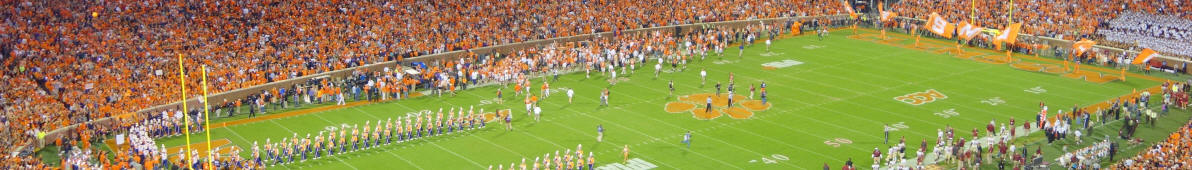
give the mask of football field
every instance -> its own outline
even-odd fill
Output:
[[[629,74],[619,74],[616,85],[609,85],[609,76],[594,72],[587,79],[583,72],[561,75],[557,81],[550,80],[551,96],[541,99],[542,119],[537,121],[526,113],[520,96],[515,96],[511,88],[494,85],[463,90],[454,96],[424,96],[406,100],[371,103],[350,107],[315,106],[301,114],[248,121],[211,129],[211,139],[225,141],[215,147],[240,147],[242,156],[250,158],[252,143],[317,133],[347,125],[354,125],[457,108],[482,108],[487,112],[510,109],[514,115],[512,132],[495,122],[484,128],[396,143],[272,168],[297,169],[480,169],[531,161],[536,157],[576,149],[577,145],[596,155],[596,167],[613,168],[711,169],[818,169],[827,163],[836,169],[851,157],[858,167],[870,167],[873,148],[884,151],[904,136],[911,156],[922,139],[934,144],[937,130],[949,125],[956,129],[958,137],[968,137],[972,128],[982,128],[993,119],[1002,124],[1013,117],[1019,122],[1033,121],[1040,102],[1045,102],[1054,110],[1068,110],[1075,105],[1086,107],[1160,85],[1161,81],[1127,76],[1127,81],[1100,82],[1044,72],[1018,69],[1008,64],[977,61],[986,56],[1005,56],[988,50],[968,49],[965,58],[941,51],[953,45],[925,40],[923,48],[909,48],[914,41],[901,34],[893,40],[883,41],[873,39],[874,31],[865,29],[859,37],[841,29],[822,41],[814,35],[789,37],[775,41],[768,53],[762,40],[745,49],[743,59],[738,59],[736,47],[727,49],[723,57],[711,56],[704,60],[696,59],[680,71],[667,70],[658,77],[653,76],[653,61]],[[724,104],[730,74],[735,76],[735,104],[730,108]],[[765,81],[769,99],[763,106],[759,93],[750,96],[749,88]],[[605,87],[611,91],[610,106],[600,106],[598,95]],[[182,136],[158,140],[168,147],[185,145]],[[709,96],[718,96],[712,113],[704,113],[704,99]],[[605,127],[604,142],[596,142],[597,126]],[[625,163],[621,154],[623,146],[630,147],[630,162]],[[504,104],[495,103],[496,90],[504,90]],[[679,142],[689,130],[693,136],[690,146]],[[575,90],[574,102],[568,104],[565,89]],[[1022,56],[1019,60],[1048,64],[1040,59]],[[701,85],[700,69],[707,69],[707,81]],[[885,128],[890,128],[889,144],[883,144]],[[675,82],[674,96],[669,96],[668,81]],[[203,142],[202,132],[192,137],[192,143]],[[717,95],[716,82],[726,87]],[[537,88],[543,79],[537,78],[533,82]],[[1087,69],[1117,75],[1103,69]]]

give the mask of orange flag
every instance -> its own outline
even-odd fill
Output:
[[[928,21],[924,27],[930,31],[938,35],[944,36],[946,38],[951,38],[953,31],[955,30],[953,25],[938,15],[938,13],[932,13]]]
[[[981,32],[984,28],[981,27],[974,24],[970,24],[967,22],[961,22],[959,26],[955,29],[958,35],[961,39],[968,40],[973,38]]]
[[[1152,50],[1148,48],[1142,50],[1132,63],[1135,64],[1141,64],[1148,61],[1153,58],[1157,56],[1157,54]]]
[[[879,3],[879,13],[880,17],[879,19],[883,22],[889,21],[890,20],[897,16],[897,13],[890,11],[888,11],[884,10],[884,3],[880,2]]]
[[[844,8],[848,13],[851,19],[856,19],[858,15],[857,15],[852,6],[848,5],[850,4],[846,2],[841,4],[845,7]]]
[[[1082,55],[1084,53],[1091,49],[1096,43],[1097,42],[1086,39],[1082,39],[1073,44],[1073,48],[1075,52],[1076,56]]]
[[[1017,37],[1020,30],[1022,24],[1020,23],[1013,23],[1009,25],[1006,28],[1000,32],[1002,33],[994,38],[994,44],[998,47],[996,48],[1001,49],[1001,46],[1002,42],[1008,43],[1012,43],[1016,42],[1016,37]]]
[[[880,18],[882,22],[888,21],[892,19],[897,16],[897,13],[889,11],[881,11],[880,14],[881,15]]]

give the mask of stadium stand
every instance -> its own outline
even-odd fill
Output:
[[[993,29],[999,29],[1011,23],[1006,19],[1012,15],[1015,23],[1023,23],[1022,34],[1073,41],[1085,38],[1096,41],[1100,45],[1132,51],[1150,48],[1170,57],[1186,60],[1192,59],[1187,46],[1179,46],[1191,41],[1188,30],[1178,26],[1185,25],[1192,18],[1192,14],[1179,11],[1190,11],[1192,7],[1185,2],[1173,1],[1147,1],[1143,2],[1125,1],[1097,1],[1089,0],[1067,1],[1013,1],[1014,10],[1012,14],[1005,10],[974,10],[992,7],[1003,9],[1010,6],[1011,1],[940,1],[906,0],[889,4],[889,9],[905,17],[926,20],[929,14],[935,12],[953,22],[972,22],[980,26]],[[1067,56],[1070,52],[1067,44],[1049,44],[1037,39],[1027,39],[1008,47],[1014,51],[1031,54],[1046,50],[1036,50],[1036,47],[1046,47],[1055,52],[1055,56]],[[1136,54],[1121,53],[1096,50],[1077,57],[1086,63],[1098,63],[1106,65],[1117,65],[1132,58]],[[1151,60],[1151,67],[1178,72],[1186,72],[1182,64]],[[971,43],[977,46],[990,47],[988,37],[977,36]],[[908,30],[919,22],[896,21],[899,26]],[[1145,28],[1131,24],[1146,24]]]
[[[1023,33],[1027,34],[1061,38],[1068,40],[1077,40],[1078,37],[1091,35],[1106,24],[1110,20],[1127,11],[1144,11],[1148,14],[1165,14],[1184,19],[1192,19],[1192,14],[1175,12],[1192,10],[1189,6],[1178,1],[1148,1],[1142,2],[1077,0],[1079,1],[1014,1],[1014,16],[1015,22],[1031,23],[1024,26]],[[999,27],[1009,24],[1007,18],[1012,14],[1002,10],[974,10],[970,7],[1007,7],[1011,1],[990,1],[986,0],[972,1],[941,1],[906,0],[891,4],[890,8],[904,16],[915,18],[925,19],[931,12],[937,12],[946,17],[951,21],[968,21],[970,16],[976,16],[975,20],[978,26]],[[1107,4],[1121,4],[1119,5],[1105,5]]]
[[[47,131],[171,102],[178,96],[176,58],[185,55],[189,77],[199,77],[198,65],[207,65],[211,76],[212,92],[217,93],[307,75],[411,57],[510,43],[599,32],[680,24],[790,16],[806,16],[841,13],[839,1],[811,1],[799,3],[772,1],[493,1],[482,3],[453,0],[449,1],[413,1],[400,3],[368,2],[359,3],[282,1],[259,2],[237,1],[176,2],[154,1],[130,2],[102,1],[81,2],[61,1],[32,1],[8,3],[2,13],[7,17],[3,29],[4,78],[9,81],[0,84],[0,88],[7,89],[0,100],[4,105],[3,123],[7,125],[0,150],[18,150]],[[78,126],[77,132],[56,144],[63,146],[124,130],[147,117],[121,117],[121,127],[101,127]],[[41,164],[27,156],[7,156],[6,167],[35,167]],[[198,80],[186,82],[188,87],[199,87]],[[200,94],[198,88],[189,88],[187,94]],[[244,100],[223,103],[228,106],[239,105]],[[666,7],[683,6],[689,8],[681,10]],[[306,91],[332,90],[326,88]]]
[[[1192,147],[1192,122],[1189,122],[1170,135],[1166,140],[1161,141],[1146,149],[1140,154],[1115,164],[1112,168],[1119,169],[1183,169],[1192,166],[1192,152],[1188,152]]]
[[[1108,22],[1108,26],[1098,30],[1097,35],[1104,36],[1107,41],[1123,44],[1118,46],[1128,47],[1147,48],[1182,56],[1192,56],[1192,20],[1169,15],[1157,15],[1135,12],[1127,12]]]
[[[70,150],[64,164],[87,166],[87,159],[108,157],[102,153],[86,150],[97,137],[119,132],[135,131],[137,146],[131,151],[142,154],[116,155],[121,158],[149,158],[158,152],[145,128],[154,122],[177,121],[166,116],[117,116],[177,101],[177,58],[184,55],[188,77],[199,77],[199,65],[207,65],[214,94],[300,77],[377,63],[519,42],[643,28],[722,21],[843,14],[841,1],[749,1],[741,0],[641,1],[613,0],[589,1],[486,1],[482,3],[461,0],[385,2],[241,1],[230,0],[195,2],[50,1],[6,3],[0,13],[9,17],[0,25],[3,67],[0,102],[3,107],[0,151],[20,151],[47,131],[75,125],[75,133],[53,140],[55,146],[79,146],[85,150]],[[349,79],[315,79],[286,88],[274,88],[234,101],[214,101],[225,114],[239,113],[242,105],[249,105],[249,112],[265,112],[265,108],[307,103],[302,100],[329,101],[333,94],[353,94],[355,99],[370,99],[384,95],[402,99],[411,90],[406,88],[454,90],[454,85],[483,82],[516,83],[523,71],[541,74],[557,73],[558,68],[591,69],[633,63],[634,56],[623,51],[678,56],[691,53],[668,48],[687,41],[709,48],[744,39],[745,35],[770,35],[790,27],[790,22],[735,28],[712,28],[675,38],[659,39],[661,32],[628,34],[612,39],[594,39],[589,43],[560,43],[538,48],[519,49],[510,54],[468,54],[461,58],[430,61],[427,67],[414,67],[420,77],[403,76],[401,67],[383,70],[354,70]],[[1027,23],[1023,33],[1069,40],[1090,37],[1119,48],[1152,48],[1165,53],[1189,56],[1187,26],[1192,14],[1169,11],[1192,11],[1192,6],[1176,1],[1113,2],[1080,0],[1076,1],[1015,1],[1017,8],[1038,10],[1016,10],[1014,20]],[[932,12],[939,12],[951,20],[964,20],[971,15],[978,16],[979,26],[996,27],[1007,25],[1005,13],[983,9],[972,15],[964,1],[908,0],[890,4],[889,8],[907,17],[923,19]],[[4,154],[1,169],[42,168],[46,165],[28,154],[15,156]],[[120,126],[79,125],[93,120],[114,117]],[[199,80],[186,81],[190,97],[201,95]],[[980,0],[975,6],[1008,6],[1007,1]],[[1133,27],[1132,23],[1158,23],[1150,27]],[[840,21],[820,20],[811,22],[840,25]],[[112,162],[124,168],[131,162]],[[1148,34],[1143,30],[1169,30]]]

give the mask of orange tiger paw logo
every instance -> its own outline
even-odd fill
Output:
[[[771,103],[764,103],[760,100],[754,100],[742,95],[732,95],[733,106],[728,107],[728,102],[729,96],[726,94],[719,95],[707,93],[702,93],[677,97],[678,101],[668,102],[665,106],[665,111],[671,113],[683,113],[690,112],[696,119],[705,120],[714,119],[726,114],[730,117],[736,119],[747,119],[753,116],[754,112],[767,110],[771,107]],[[712,100],[710,109],[706,107],[709,96]]]

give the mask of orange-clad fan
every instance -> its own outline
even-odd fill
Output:
[[[180,95],[177,55],[183,55],[189,94],[191,98],[200,95],[200,66],[206,65],[211,94],[357,66],[418,56],[541,39],[669,25],[790,16],[810,16],[842,13],[840,1],[749,1],[745,0],[637,1],[490,1],[483,3],[462,0],[391,2],[350,2],[330,1],[308,2],[274,1],[263,2],[231,0],[225,1],[69,1],[22,1],[2,4],[4,16],[8,16],[0,29],[4,55],[0,60],[4,68],[1,82],[4,123],[11,129],[2,133],[0,150],[9,151],[18,146],[25,146],[37,138],[33,132],[44,132],[176,101]],[[239,113],[241,105],[248,106],[250,112],[263,112],[278,103],[323,98],[329,100],[344,98],[329,95],[349,94],[349,90],[330,81],[262,91],[244,100],[227,101],[227,114]],[[82,139],[97,140],[95,136],[151,120],[149,116],[124,120],[125,126],[85,128],[77,135],[67,135],[67,144]],[[491,62],[489,67],[475,67],[492,80],[499,74],[511,74],[521,70],[540,71],[548,68],[520,64]],[[13,163],[0,165],[0,169],[39,167],[40,163],[33,159],[6,156]],[[420,79],[408,75],[400,81],[402,93],[418,90]],[[444,68],[436,67],[424,70],[422,80],[436,79],[430,75],[450,72]],[[449,77],[456,80],[450,84],[476,83],[462,77]],[[329,93],[325,87],[333,87],[341,93]],[[86,163],[78,158],[65,162]],[[535,55],[535,62],[544,62]]]

